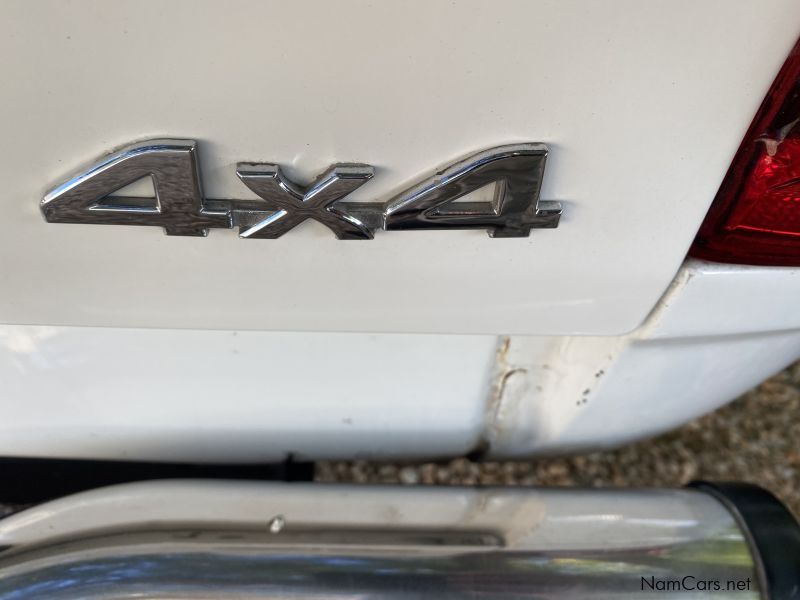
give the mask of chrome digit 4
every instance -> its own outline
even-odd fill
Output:
[[[431,178],[413,187],[387,203],[384,209],[384,229],[390,230],[433,229],[488,229],[491,237],[527,237],[531,228],[557,228],[561,212],[561,203],[538,200],[548,151],[546,146],[541,144],[517,144],[494,148],[474,155],[445,169]],[[492,182],[495,182],[495,196],[492,202],[453,202],[459,198]]]
[[[127,146],[108,156],[88,169],[80,172],[47,194],[40,205],[48,222],[162,226],[171,235],[205,236],[209,228],[231,228],[230,208],[225,205],[217,206],[207,205],[203,198],[196,153],[196,144],[193,140],[171,139],[156,139]],[[148,176],[152,178],[156,198],[134,198],[110,197],[114,192],[140,179]]]

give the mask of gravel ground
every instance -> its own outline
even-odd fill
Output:
[[[770,489],[800,517],[800,374],[800,361],[763,383],[724,408],[696,420],[673,432],[617,450],[575,457],[516,462],[497,462],[475,463],[460,459],[445,463],[414,465],[362,462],[327,462],[318,464],[316,480],[329,482],[427,484],[577,486],[681,486],[694,479],[749,481]]]

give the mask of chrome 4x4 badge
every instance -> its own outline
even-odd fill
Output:
[[[546,145],[530,143],[500,146],[470,156],[384,203],[346,202],[346,196],[373,178],[373,168],[367,164],[343,163],[334,165],[306,187],[286,179],[277,164],[238,163],[236,173],[242,182],[259,196],[260,200],[207,199],[203,196],[197,156],[197,144],[194,140],[156,139],[126,146],[61,184],[44,197],[41,207],[47,222],[162,226],[169,235],[207,236],[208,229],[238,227],[240,237],[270,239],[278,238],[306,219],[314,219],[331,229],[339,239],[372,239],[375,230],[448,229],[487,229],[492,237],[527,237],[532,228],[557,228],[561,212],[561,203],[538,200],[548,151]],[[152,178],[156,198],[113,198],[112,193],[148,175]],[[492,202],[454,202],[466,194],[495,182],[495,194]]]

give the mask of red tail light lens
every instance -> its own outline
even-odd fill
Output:
[[[690,251],[690,255],[713,261],[744,264],[800,266],[800,41],[790,54],[761,106],[738,151]]]

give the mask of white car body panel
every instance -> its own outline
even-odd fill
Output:
[[[753,114],[800,31],[800,11],[795,0],[683,0],[666,3],[558,1],[380,3],[344,0],[333,5],[320,2],[83,0],[78,2],[6,0],[0,8],[0,67],[5,79],[0,125],[7,143],[1,144],[0,322],[15,324],[302,331],[548,335],[625,333],[640,324],[673,278]],[[559,229],[533,231],[530,239],[491,239],[482,231],[380,232],[372,242],[341,242],[322,226],[308,222],[276,241],[238,239],[233,231],[212,231],[207,239],[166,237],[160,228],[47,224],[37,206],[45,192],[79,167],[122,144],[156,135],[199,139],[204,187],[208,198],[253,198],[234,175],[236,161],[280,161],[290,176],[307,180],[337,161],[362,161],[376,166],[376,178],[352,194],[352,201],[385,200],[444,165],[476,150],[517,141],[545,142],[551,149],[541,198],[565,203]]]
[[[19,326],[0,327],[0,378],[6,391],[0,400],[0,456],[22,456],[218,462],[259,462],[332,458],[440,458],[464,455],[505,458],[579,451],[611,446],[661,432],[720,406],[800,355],[800,326],[754,333],[742,317],[736,330],[730,323],[766,297],[752,281],[767,278],[783,293],[773,296],[768,307],[780,315],[791,309],[800,293],[800,270],[729,266],[689,260],[644,326],[624,336],[460,336],[246,332]],[[683,326],[703,319],[722,326],[694,335]],[[692,297],[699,288],[710,297],[728,296],[725,303],[696,303]]]
[[[519,457],[607,447],[663,431],[719,406],[800,355],[800,269],[714,265],[684,258],[745,131],[800,31],[800,7],[795,0],[545,1],[287,2],[283,1],[3,0],[0,4],[0,70],[7,84],[0,99],[0,211],[0,456],[232,462],[349,458]],[[207,238],[166,236],[159,227],[47,224],[38,206],[45,193],[87,163],[130,141],[166,136],[197,139],[206,197],[254,199],[234,175],[237,161],[278,161],[291,178],[306,182],[335,162],[361,161],[376,166],[375,178],[351,195],[350,200],[384,202],[436,170],[475,151],[515,142],[543,142],[550,147],[541,198],[564,203],[559,228],[532,231],[530,238],[492,239],[483,231],[378,232],[372,241],[341,241],[321,225],[308,221],[278,240],[239,240],[234,231],[212,230]]]

